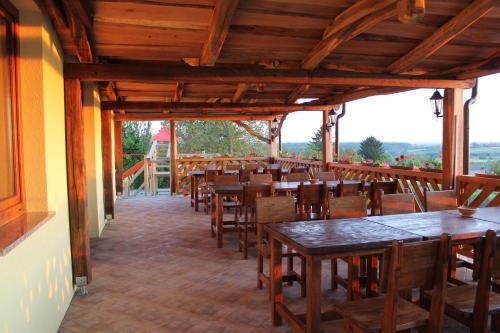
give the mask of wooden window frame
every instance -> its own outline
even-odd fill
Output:
[[[26,212],[26,208],[23,175],[22,148],[22,137],[21,116],[19,102],[19,27],[19,13],[16,7],[11,4],[9,0],[0,0],[0,17],[7,21],[7,50],[8,54],[11,80],[10,81],[12,132],[14,175],[15,179],[15,191],[13,196],[0,200],[0,226],[20,216]]]

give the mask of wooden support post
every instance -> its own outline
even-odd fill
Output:
[[[269,145],[270,153],[270,157],[273,158],[278,157],[278,141],[271,131],[272,125],[272,121],[268,121],[269,131],[269,135],[270,141]]]
[[[91,280],[90,254],[88,224],[87,192],[85,163],[83,113],[81,81],[73,79],[64,80],[65,98],[66,145],[67,163],[68,189],[68,199],[70,230],[71,250],[73,274],[74,283],[84,292],[86,286]]]
[[[446,89],[445,91],[443,103],[443,131],[442,154],[443,178],[443,189],[454,188],[456,175],[463,174],[463,125],[463,89]]]
[[[174,120],[170,120],[170,181],[171,195],[174,195],[177,191],[177,179],[176,175],[177,163],[176,159],[177,153],[177,142],[176,135],[175,122]]]
[[[104,199],[105,215],[111,215],[114,219],[114,200],[113,177],[113,162],[112,131],[111,127],[112,123],[112,111],[101,111],[101,124],[102,146],[103,181],[104,191]]]
[[[333,161],[333,150],[332,141],[331,128],[328,128],[327,125],[329,122],[329,110],[323,110],[322,131],[322,156],[323,168],[326,172],[328,168],[327,164]]]
[[[116,172],[115,177],[116,191],[117,195],[123,194],[123,158],[122,135],[122,121],[115,121],[114,132],[114,141],[115,145],[114,149],[115,157],[115,166]]]

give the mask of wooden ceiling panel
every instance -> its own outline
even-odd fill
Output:
[[[294,27],[302,29],[319,29],[323,30],[330,23],[332,15],[328,18],[312,17],[304,15],[288,15],[284,13],[275,12],[273,13],[242,10],[238,10],[234,16],[232,21],[232,25],[251,26],[259,27],[260,26],[280,28],[287,28]],[[291,25],[292,21],[294,25]]]
[[[166,46],[167,45],[159,46],[147,45],[109,44],[96,44],[95,49],[98,55],[102,57],[108,57],[120,59],[135,60],[167,61],[175,61],[180,62],[184,58],[198,57],[201,51],[201,47],[184,47],[172,45]]]
[[[344,9],[352,4],[352,0],[333,1],[329,0],[317,0],[313,1],[293,0],[247,0],[240,3],[239,7],[248,11],[253,10],[262,12],[287,14],[290,15],[294,14],[300,16],[306,16],[321,18],[330,20],[337,15]]]
[[[132,82],[125,81],[121,82],[117,82],[116,85],[117,89],[122,90],[120,89],[127,90],[134,90],[155,91],[174,91],[176,87],[176,83],[172,82],[173,83],[152,83]]]

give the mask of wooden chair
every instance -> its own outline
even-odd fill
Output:
[[[402,214],[415,213],[415,204],[416,204],[414,196],[411,192],[409,193],[388,194],[384,194],[384,190],[377,190],[377,199],[380,204],[380,209],[381,215],[387,215]]]
[[[240,170],[242,166],[240,165],[242,164],[227,164],[225,167],[226,170]]]
[[[259,197],[255,199],[256,209],[257,235],[257,285],[259,289],[263,289],[263,285],[269,286],[269,276],[264,273],[264,257],[269,259],[270,255],[268,240],[263,228],[265,224],[272,223],[289,222],[297,220],[297,216],[294,197],[290,196],[281,196],[277,197]],[[305,258],[301,257],[297,254],[287,249],[287,253],[283,253],[283,257],[287,257],[288,261],[287,274],[283,276],[283,281],[289,283],[296,281],[301,284],[301,293],[304,298],[305,294]],[[299,276],[293,269],[293,257],[298,255],[301,259],[301,272]],[[271,263],[269,263],[269,271],[271,268]]]
[[[454,287],[447,287],[445,301],[446,302],[445,311],[446,315],[467,326],[471,332],[479,333],[488,332],[488,316],[492,315],[492,330],[499,332],[500,325],[500,294],[491,291],[491,279],[496,279],[500,278],[500,244],[494,231],[488,230],[485,237],[480,241],[480,251],[481,251],[479,279],[477,285],[473,285],[465,284]],[[431,295],[428,291],[423,294],[423,302],[427,307]]]
[[[291,173],[286,176],[286,181],[289,182],[299,182],[308,181],[310,178],[308,173],[303,172],[301,173]]]
[[[272,183],[273,179],[272,175],[270,174],[253,174],[253,173],[249,175],[249,181],[252,183]]]
[[[264,169],[264,173],[267,174],[271,174],[272,176],[273,181],[281,181],[282,179],[282,169],[280,168],[269,168],[269,167]]]
[[[435,211],[450,210],[457,209],[457,194],[455,190],[435,191],[429,191],[428,189],[424,189],[424,199],[425,211],[429,212],[431,211]]]
[[[292,167],[290,171],[291,174],[296,173],[306,173],[308,174],[309,172],[309,168],[305,167]]]
[[[337,188],[336,195],[337,197],[350,196],[359,196],[359,195],[364,193],[365,189],[364,184],[364,180],[361,180],[360,183],[345,183],[341,180],[338,185]]]
[[[321,181],[331,181],[338,180],[336,173],[332,172],[319,172],[316,174],[316,178],[317,178]]]
[[[238,241],[238,250],[243,253],[244,260],[248,259],[248,248],[256,245],[256,242],[249,241],[249,231],[256,231],[256,226],[254,218],[256,205],[255,201],[257,197],[270,197],[273,193],[272,185],[261,185],[263,184],[256,185],[250,184],[244,186],[243,192],[243,196],[241,205],[244,212],[244,221],[237,221]]]
[[[230,184],[239,184],[239,175],[237,174],[226,175],[222,175],[218,174],[220,175],[215,175],[213,181],[214,184],[225,184],[223,185]]]
[[[205,170],[205,176],[204,183],[202,186],[202,200],[204,201],[204,205],[205,213],[207,214],[209,213],[210,203],[210,194],[208,190],[208,183],[213,183],[216,176],[221,175],[222,171],[217,169],[210,168]]]
[[[368,192],[370,211],[371,209],[370,215],[374,216],[380,214],[380,203],[377,199],[377,194],[376,194],[378,190],[383,190],[385,194],[394,194],[398,193],[398,180],[390,181],[380,181],[375,179],[372,183]]]
[[[389,265],[385,295],[348,302],[336,305],[335,309],[344,319],[344,332],[393,332],[415,328],[429,332],[442,332],[444,317],[444,301],[446,290],[447,273],[451,244],[450,235],[442,235],[440,240],[404,244],[400,241],[393,241],[391,249],[386,253],[390,254]],[[408,300],[400,296],[400,291],[406,294],[413,288],[419,288],[423,290],[432,289],[432,303],[429,312]]]
[[[254,173],[254,170],[250,169],[240,169],[239,172],[239,178],[240,182],[249,182],[250,180],[250,175]]]
[[[214,184],[223,185],[230,185],[239,184],[239,174],[232,174],[230,175],[215,175],[213,181]],[[241,216],[241,210],[240,199],[236,195],[231,197],[225,198],[223,205],[223,209],[235,209],[235,222],[238,218],[238,212]]]
[[[244,169],[247,170],[257,170],[259,168],[259,164],[257,163],[247,163],[244,165]]]
[[[326,213],[328,194],[328,189],[325,181],[324,183],[318,184],[310,184],[306,185],[302,183],[298,186],[298,203],[299,217],[301,220],[306,219],[310,220],[321,219],[326,219]]]

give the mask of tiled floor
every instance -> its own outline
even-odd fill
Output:
[[[256,266],[255,253],[251,252],[250,259],[245,261],[237,250],[235,235],[227,235],[224,249],[216,249],[215,239],[210,237],[209,217],[202,212],[195,213],[189,205],[188,198],[162,197],[118,200],[116,207],[116,218],[104,231],[102,238],[91,241],[93,281],[89,288],[89,295],[75,296],[60,328],[60,332],[194,332],[198,333],[233,332],[291,332],[290,327],[286,325],[276,328],[271,325],[267,289],[261,290],[256,289]],[[329,266],[325,263],[323,286],[323,308],[327,310],[334,302],[344,299],[345,295],[342,291],[332,293],[329,289]],[[298,287],[285,287],[287,300],[297,312],[303,312],[305,308],[304,299],[300,299]],[[335,321],[322,324],[323,332],[342,332],[342,321]],[[454,323],[448,322],[448,332],[468,332]]]

